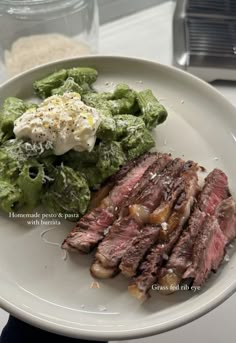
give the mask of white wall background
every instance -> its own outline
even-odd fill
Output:
[[[98,2],[100,13],[100,22],[103,23],[131,14],[141,10],[149,8],[149,7],[157,5],[163,2],[168,1],[166,0],[98,0]]]

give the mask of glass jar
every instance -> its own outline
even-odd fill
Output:
[[[0,0],[0,81],[20,73],[35,66],[63,58],[90,54],[96,52],[98,47],[98,33],[99,25],[97,0]]]

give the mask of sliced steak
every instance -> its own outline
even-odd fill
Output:
[[[202,286],[205,281],[209,275],[212,269],[217,270],[218,267],[224,256],[225,247],[226,243],[226,239],[223,233],[220,228],[219,224],[215,216],[207,216],[202,229],[199,233],[195,242],[193,250],[192,259],[192,264],[186,271],[183,276],[183,279],[187,278],[187,279],[191,278],[194,280],[193,285],[196,286]]]
[[[114,268],[113,275],[119,271],[118,267],[122,257],[132,240],[137,234],[144,224],[137,215],[132,218],[132,216],[127,216],[117,222],[114,223],[105,239],[99,244],[95,258],[94,264],[97,268],[91,267],[92,274],[97,277],[101,277],[101,272],[98,268],[98,262],[103,268]],[[168,179],[168,184],[180,174],[183,169],[184,163],[181,159],[176,159],[169,162],[162,172],[156,172],[154,177],[147,176],[149,181],[146,187],[141,194],[136,200],[139,204],[142,200],[145,204],[141,203],[141,206],[150,213],[157,206],[161,200],[166,186],[164,181]],[[122,233],[119,235],[117,228],[122,227]],[[134,230],[135,222],[137,230]],[[115,243],[116,249],[112,249]],[[151,188],[152,192],[148,192]],[[125,230],[127,231],[127,235],[125,234]],[[96,274],[97,270],[99,274]],[[108,275],[107,271],[105,274]]]
[[[135,275],[140,262],[143,258],[152,245],[158,240],[159,233],[160,228],[156,226],[152,225],[147,225],[142,229],[132,241],[130,245],[123,255],[119,269],[121,270],[122,274],[128,277],[131,277]]]
[[[137,185],[144,175],[148,182],[150,177],[149,173],[149,169],[153,164],[153,163],[157,162],[155,165],[155,169],[159,171],[163,169],[170,159],[170,155],[164,154],[165,155],[155,153],[151,154],[149,153],[145,158],[140,161],[137,165],[128,172],[125,177],[118,181],[116,185],[109,194],[109,205],[111,204],[117,213],[118,213],[123,204],[131,195],[136,185],[136,192],[137,190]],[[144,184],[140,183],[141,188],[146,185],[146,181]],[[146,170],[147,174],[145,175]],[[148,173],[148,178],[147,176]]]
[[[128,287],[130,294],[136,298],[141,301],[146,301],[149,297],[149,291],[152,286],[156,281],[159,275],[163,261],[164,261],[170,252],[173,246],[178,239],[179,235],[182,230],[178,230],[174,231],[170,237],[168,242],[163,243],[159,243],[153,246],[143,262],[141,264],[138,270],[137,276],[132,279]]]
[[[171,190],[175,181],[175,180],[179,175],[185,165],[183,160],[176,158],[168,164],[164,170],[160,174],[156,173],[156,174],[151,180],[150,185],[148,185],[136,200],[135,203],[147,208],[150,213],[159,205],[164,195],[164,193],[168,192],[169,187]]]
[[[202,191],[199,195],[195,208],[191,216],[187,227],[174,248],[170,257],[165,267],[161,270],[158,282],[164,287],[168,285],[170,292],[176,290],[179,283],[182,279],[183,275],[188,267],[192,264],[192,259],[193,247],[197,237],[203,226],[206,216],[214,213],[217,207],[222,201],[224,199],[229,196],[228,182],[225,174],[218,169],[215,169],[206,177],[204,186]],[[222,207],[222,211],[219,211],[219,216],[223,215],[224,211]]]
[[[215,213],[216,208],[222,200],[227,198],[231,195],[230,194],[228,186],[228,181],[227,177],[224,172],[218,169],[214,169],[206,178],[205,181],[205,185],[200,196],[198,200],[198,206],[200,210],[210,215]]]
[[[149,219],[150,223],[157,225],[161,225],[162,223],[166,223],[169,218],[171,214],[172,209],[176,201],[184,189],[184,178],[180,177],[176,179],[174,183],[173,188],[169,194],[166,191],[164,194],[164,198],[160,205],[156,208],[154,212],[151,213]]]
[[[176,214],[182,215],[181,211],[178,208],[184,199],[183,196],[186,185],[186,176],[187,174],[189,179],[191,173],[195,174],[192,179],[197,185],[197,175],[196,173],[198,168],[197,164],[191,161],[188,161],[182,166],[180,176],[171,180],[169,175],[168,178],[168,182],[163,181],[164,186],[162,195],[163,199],[160,205],[148,218],[149,222],[155,219],[155,226],[147,225],[132,242],[123,257],[120,267],[123,274],[127,276],[134,276],[141,261],[152,245],[156,242],[159,236],[160,238],[159,231],[163,231],[165,234],[169,231],[174,229],[174,221],[168,228],[166,221],[168,220],[174,205],[176,203],[175,219],[175,223],[179,222]],[[160,225],[158,230],[157,224]]]
[[[160,241],[151,250],[146,257],[146,260],[141,265],[138,271],[138,276],[134,278],[129,287],[129,292],[134,296],[141,300],[146,300],[148,296],[148,292],[152,285],[157,279],[159,275],[163,260],[163,258],[167,258],[180,236],[183,230],[183,228],[190,215],[191,208],[194,202],[196,195],[199,190],[197,172],[197,166],[193,163],[190,169],[183,173],[183,176],[185,180],[185,186],[184,190],[180,195],[166,224],[165,230],[162,226],[160,232],[164,232],[160,236]]]
[[[96,208],[86,215],[82,217],[77,225],[70,233],[63,243],[61,248],[71,251],[80,251],[85,253],[89,253],[94,246],[103,238],[103,234],[101,235],[101,231],[103,233],[104,227],[109,227],[113,223],[114,219],[114,214],[105,208]]]
[[[108,271],[103,275],[104,268],[110,270],[111,274],[109,277],[115,275],[118,269],[117,267],[127,247],[127,243],[138,233],[139,229],[139,225],[133,218],[129,217],[125,217],[116,221],[108,234],[99,245],[95,257],[95,261],[91,268],[91,272],[94,276],[102,278],[106,278]],[[102,267],[99,270],[99,264]]]
[[[119,213],[119,217],[128,215],[129,213],[129,209],[130,205],[136,202],[136,201],[142,193],[146,188],[151,187],[155,179],[162,173],[163,169],[165,170],[166,169],[168,165],[172,163],[172,160],[169,154],[160,154],[160,158],[157,159],[146,171],[141,179],[137,182],[128,198],[124,201],[120,207]]]
[[[188,227],[184,231],[181,236],[179,240],[175,246],[166,264],[162,269],[160,273],[158,282],[164,290],[165,288],[169,289],[169,293],[176,290],[178,285],[182,279],[182,277],[188,266],[191,265],[193,244],[204,221],[206,216],[205,212],[202,212],[196,207],[194,211],[189,220]]]
[[[166,154],[162,155],[154,153],[152,154],[149,153],[144,155],[136,161],[132,169],[127,168],[127,174],[123,173],[118,179],[115,185],[109,193],[109,195],[101,201],[100,207],[92,210],[80,219],[76,226],[63,242],[62,248],[72,251],[76,251],[76,250],[87,253],[91,251],[104,237],[104,230],[112,224],[116,220],[118,211],[123,202],[129,197],[134,187],[151,165],[158,160],[160,161],[160,166],[164,165],[169,161],[170,157]],[[103,219],[105,214],[105,220]]]
[[[231,197],[227,199],[223,200],[217,208],[216,211],[216,217],[219,223],[221,229],[226,238],[228,243],[234,239],[235,239],[236,235],[236,204],[235,200]]]
[[[212,270],[216,272],[225,254],[225,246],[236,237],[236,203],[230,196],[229,198],[222,200],[216,209],[215,214],[207,217],[200,232],[197,237],[193,248],[192,259],[192,263],[185,272],[182,279],[189,278],[193,279],[193,285],[202,286]]]
[[[114,186],[116,184],[125,177],[125,175],[141,161],[142,161],[143,157],[144,156],[142,156],[138,158],[127,162],[125,165],[120,168],[120,170],[110,177],[102,184],[100,189],[96,192],[93,193],[89,206],[89,210],[99,206],[101,202],[109,193]]]
[[[179,227],[183,227],[186,222],[190,216],[191,210],[197,195],[199,191],[198,178],[197,173],[198,167],[196,163],[191,162],[191,165],[188,161],[189,167],[182,175],[183,182],[184,184],[184,188],[177,199],[172,212],[168,219],[167,223],[162,223],[160,233],[160,239],[163,241],[168,241],[170,234],[174,231]]]

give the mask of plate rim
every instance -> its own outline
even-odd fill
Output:
[[[121,340],[147,337],[169,331],[189,323],[211,311],[229,298],[236,290],[236,279],[228,285],[226,290],[222,292],[205,304],[201,306],[189,314],[171,320],[171,321],[158,325],[136,329],[117,331],[91,331],[87,329],[76,328],[61,324],[52,320],[44,319],[36,314],[35,315],[25,310],[5,299],[0,294],[0,307],[23,321],[47,331],[53,332],[61,335],[75,338],[101,340]],[[236,117],[236,107],[226,99],[224,95],[217,90],[211,85],[195,76],[173,66],[165,65],[153,60],[129,56],[109,55],[88,55],[79,57],[67,58],[61,59],[32,68],[6,81],[0,85],[0,91],[17,80],[22,79],[29,74],[55,66],[55,67],[63,63],[78,63],[83,60],[88,60],[88,63],[98,60],[107,59],[120,60],[134,62],[141,62],[158,67],[165,71],[177,73],[181,77],[192,81],[199,84],[214,95],[219,97],[224,103],[224,105],[232,109],[228,115],[233,117],[232,112],[235,112],[235,119]]]

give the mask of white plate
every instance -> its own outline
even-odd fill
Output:
[[[161,296],[155,291],[151,291],[151,299],[142,305],[130,296],[127,291],[127,280],[121,276],[108,280],[99,281],[100,288],[91,288],[92,278],[88,270],[93,256],[71,255],[65,262],[59,246],[47,245],[40,235],[47,227],[26,225],[24,221],[12,220],[2,214],[0,221],[0,306],[17,317],[38,327],[67,336],[98,340],[120,340],[148,336],[172,329],[191,321],[211,310],[225,300],[236,290],[236,254],[207,282],[205,287],[197,294],[182,291],[170,296]],[[220,167],[228,174],[232,193],[236,195],[236,186],[235,182],[236,168],[234,161],[236,134],[236,109],[213,88],[196,78],[184,72],[148,61],[121,57],[90,57],[63,61],[35,69],[11,80],[0,88],[0,101],[9,96],[18,96],[25,99],[32,98],[32,82],[43,77],[57,69],[75,66],[91,66],[98,69],[99,77],[96,85],[98,90],[108,90],[119,82],[125,82],[137,90],[151,88],[169,111],[169,117],[165,124],[157,128],[155,132],[158,151],[171,151],[175,156],[183,156],[187,159],[194,159],[206,167],[209,171],[215,167]],[[67,223],[49,232],[45,236],[47,240],[60,243],[73,225]]]

